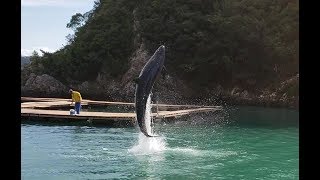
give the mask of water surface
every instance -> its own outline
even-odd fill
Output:
[[[226,113],[198,116],[186,117],[174,123],[159,123],[155,124],[155,131],[161,136],[157,138],[145,138],[136,127],[117,128],[97,126],[33,123],[21,123],[21,167],[22,179],[125,179],[282,179],[298,179],[299,173],[299,128],[298,124],[299,114],[296,110],[250,107],[236,107]]]

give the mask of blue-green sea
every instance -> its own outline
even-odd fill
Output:
[[[120,128],[90,125],[38,123],[22,122],[21,127],[21,177],[25,180],[46,180],[55,179],[59,180],[88,179],[180,179],[254,180],[258,179],[273,180],[292,180],[299,179],[299,111],[289,109],[254,107],[233,107],[223,112],[203,115],[199,114],[185,117],[181,117],[179,121],[169,122],[159,122],[155,123],[154,131],[161,137],[151,138],[146,138],[140,133],[138,127],[124,127]]]

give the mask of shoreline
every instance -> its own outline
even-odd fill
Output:
[[[194,97],[190,98],[181,98],[172,100],[168,99],[162,99],[157,103],[178,104],[183,104],[206,105],[210,105],[233,106],[252,106],[270,108],[279,108],[294,109],[299,111],[299,101],[295,99],[287,100],[280,100],[279,98],[267,99],[262,99],[258,97],[242,98],[243,97],[224,96],[220,97],[212,96],[209,98]],[[108,101],[117,101],[134,102],[134,96],[128,97],[130,96],[125,96],[120,94],[106,95],[107,94],[101,95],[94,95],[90,94],[82,93],[82,97],[85,99],[95,100]],[[49,98],[72,98],[67,94],[50,94],[38,92],[37,93],[25,92],[21,92],[21,97]]]

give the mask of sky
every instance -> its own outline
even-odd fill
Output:
[[[95,0],[21,0],[21,56],[30,56],[35,49],[40,55],[42,54],[39,50],[41,49],[48,52],[53,52],[61,48],[67,44],[66,35],[74,33],[72,29],[67,28],[66,26],[70,21],[73,14],[79,13],[83,14],[83,13],[87,12],[93,8]]]

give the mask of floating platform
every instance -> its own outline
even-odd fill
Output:
[[[21,108],[33,108],[37,109],[39,108],[43,109],[44,108],[65,107],[74,107],[70,105],[71,102],[70,99],[58,98],[41,98],[25,97],[21,97]],[[83,99],[81,104],[83,105],[81,106],[112,106],[110,105],[119,106],[129,106],[134,107],[134,103],[122,102],[99,101],[90,100]],[[197,108],[213,108],[220,109],[223,107],[219,106],[209,106],[189,105],[178,105],[158,104],[150,104],[154,107],[160,108],[158,109],[161,110],[176,109]]]
[[[46,109],[48,108],[67,107],[72,108],[70,99],[54,98],[41,98],[21,97],[21,117],[25,119],[36,118],[46,118],[63,120],[82,121],[84,120],[92,122],[93,121],[97,122],[116,121],[122,121],[124,120],[134,125],[136,116],[134,112],[97,112],[87,111],[87,109],[82,110],[79,115],[70,115],[69,109],[67,110],[58,110]],[[204,112],[213,112],[217,111],[222,110],[222,106],[208,106],[186,105],[178,105],[156,104],[152,104],[153,107],[157,107],[157,112],[153,112],[151,116],[155,119],[173,118],[177,118],[185,115]],[[134,107],[134,103],[120,102],[96,101],[83,99],[82,104],[84,106],[97,105],[106,107],[111,105],[114,106],[116,105],[120,106],[122,105]],[[175,110],[168,111],[163,109],[169,109],[174,108]]]

